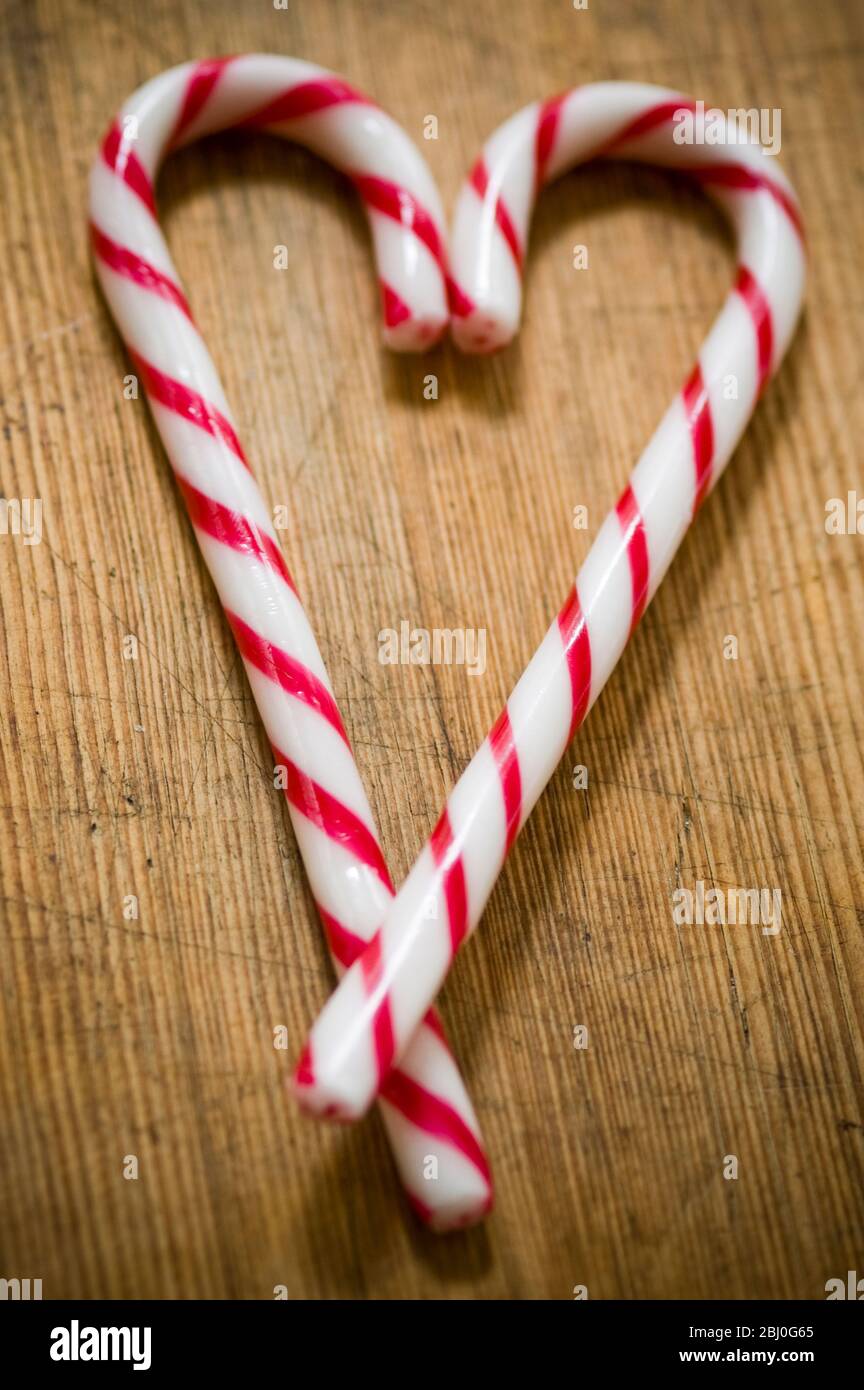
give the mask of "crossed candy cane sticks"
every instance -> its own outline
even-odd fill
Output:
[[[511,117],[490,139],[458,198],[452,240],[453,335],[464,350],[484,352],[508,343],[519,326],[524,253],[533,204],[540,187],[575,164],[600,155],[679,166],[712,195],[732,220],[738,243],[738,266],[733,288],[700,351],[697,362],[640,459],[614,509],[606,518],[571,591],[488,736],[452,791],[430,838],[388,911],[377,937],[343,979],[312,1029],[294,1079],[298,1097],[308,1110],[354,1120],[363,1113],[443,982],[457,951],[476,926],[513,841],[610,674],[704,499],[722,473],[769,377],[775,372],[790,342],[802,303],[805,275],[803,231],[797,200],[788,180],[759,146],[740,143],[734,122],[726,120],[724,143],[706,144],[698,138],[705,125],[693,102],[677,93],[639,84],[603,83],[579,88],[546,103],[535,103]],[[676,112],[694,116],[695,142],[676,142]]]

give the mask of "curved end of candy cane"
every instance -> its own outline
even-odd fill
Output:
[[[546,184],[570,168],[600,156],[679,168],[709,193],[734,223],[742,260],[754,270],[754,261],[780,267],[779,281],[787,304],[795,298],[805,240],[801,212],[789,181],[735,113],[713,113],[710,128],[703,105],[673,91],[634,83],[594,83],[522,109],[492,133],[460,193],[454,214],[449,288],[454,342],[465,352],[489,353],[509,344],[520,324],[523,292],[522,277],[530,223],[537,195]],[[777,321],[788,330],[775,334],[775,366],[794,327],[794,314]]]
[[[229,128],[269,131],[299,143],[347,175],[362,202],[369,221],[383,310],[383,341],[388,348],[400,352],[425,352],[441,338],[449,322],[446,229],[437,189],[420,152],[400,125],[361,93],[331,72],[300,60],[256,54],[184,64],[153,79],[128,99],[109,129],[91,175],[91,214],[101,236],[102,257],[114,274],[188,308],[157,222],[154,183],[165,155],[202,137]]]

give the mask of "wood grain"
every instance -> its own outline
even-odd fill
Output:
[[[596,1298],[814,1297],[864,1259],[864,877],[863,873],[864,537],[826,535],[825,502],[864,485],[862,470],[862,28],[860,7],[841,3],[675,0],[524,4],[484,0],[348,0],[276,10],[265,0],[104,4],[86,0],[7,4],[1,61],[3,495],[43,500],[42,544],[0,535],[4,623],[0,676],[0,893],[2,897],[0,1275],[43,1278],[45,1297],[268,1297],[282,1283],[292,1297],[569,1298],[580,1283]],[[122,398],[126,361],[90,274],[85,235],[85,173],[111,111],[149,75],[192,56],[258,50],[298,54],[348,74],[421,138],[424,115],[438,116],[440,138],[423,146],[449,204],[486,135],[520,104],[584,80],[627,78],[678,86],[716,105],[781,108],[784,164],[803,198],[813,257],[808,311],[791,354],[597,708],[539,805],[441,1002],[493,1155],[498,1207],[485,1229],[442,1241],[420,1232],[402,1205],[377,1120],[346,1133],[305,1122],[280,1092],[292,1055],[273,1050],[273,1027],[283,1023],[296,1050],[333,980],[252,700],[144,404]],[[445,348],[422,360],[392,360],[378,348],[366,225],[343,183],[305,153],[262,137],[221,137],[173,158],[159,187],[172,247],[267,496],[291,511],[283,545],[312,615],[398,880],[567,589],[603,515],[684,374],[731,277],[729,240],[707,203],[669,176],[605,166],[568,177],[544,196],[533,230],[526,321],[517,346],[492,361],[472,362]],[[379,666],[377,632],[406,618],[420,625],[486,628],[488,672]],[[673,925],[671,893],[700,880],[722,887],[780,887],[783,931]],[[589,247],[589,270],[571,268],[575,242]],[[274,244],[290,247],[288,270],[273,270]],[[587,793],[571,786],[576,762],[589,768]],[[573,1050],[573,1025],[588,1026],[589,1048]],[[571,527],[577,503],[589,507],[588,531]],[[439,376],[439,400],[423,400],[427,373]],[[122,1177],[128,1154],[139,1158],[138,1181]],[[738,661],[722,657],[728,634],[738,637]],[[728,1154],[739,1158],[738,1180],[723,1179]]]

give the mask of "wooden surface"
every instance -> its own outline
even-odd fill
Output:
[[[594,1297],[824,1297],[825,1280],[863,1267],[862,1192],[864,536],[827,536],[825,502],[864,485],[862,469],[862,30],[859,7],[839,1],[680,0],[515,4],[498,0],[316,3],[277,11],[265,0],[135,4],[41,0],[6,6],[2,58],[2,391],[4,496],[43,499],[43,543],[0,535],[2,826],[0,1275],[43,1278],[45,1297],[268,1297],[282,1283],[291,1297],[569,1297],[579,1283]],[[493,1156],[498,1210],[483,1230],[444,1240],[422,1234],[404,1210],[377,1119],[349,1132],[307,1122],[282,1097],[281,1082],[333,980],[256,711],[144,404],[122,399],[126,360],[90,274],[85,237],[85,174],[111,111],[145,78],[191,56],[261,49],[299,55],[334,68],[373,93],[420,140],[426,114],[438,115],[439,141],[422,144],[448,205],[487,133],[524,102],[582,81],[619,77],[675,85],[716,105],[781,107],[784,165],[802,196],[813,251],[808,310],[790,356],[588,724],[543,797],[441,1002]],[[532,237],[526,323],[517,346],[493,361],[469,361],[444,348],[427,359],[393,360],[379,349],[366,224],[343,184],[307,154],[263,137],[227,137],[178,155],[159,184],[171,244],[266,496],[291,508],[284,546],[315,625],[398,880],[565,593],[605,512],[688,367],[731,277],[729,238],[704,200],[661,173],[608,166],[569,176],[543,197]],[[378,665],[378,631],[400,623],[487,629],[488,672]],[[670,895],[696,883],[782,889],[782,931],[674,925]],[[575,242],[589,246],[589,270],[572,269]],[[588,793],[572,788],[575,762],[589,768]],[[289,246],[289,269],[273,270],[274,244]],[[426,373],[439,376],[439,401],[423,400]],[[290,1054],[272,1048],[276,1025],[288,1027]],[[588,1025],[589,1048],[573,1050],[573,1025]],[[570,524],[578,503],[590,509],[587,532]],[[724,1155],[738,1156],[738,1180],[723,1179]],[[123,919],[127,894],[140,898],[139,920]],[[725,636],[738,637],[739,660],[723,659]],[[122,1177],[128,1154],[139,1159],[138,1181]]]

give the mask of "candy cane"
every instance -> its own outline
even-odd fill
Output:
[[[638,463],[616,506],[604,523],[569,595],[489,735],[457,783],[426,846],[390,908],[375,941],[345,977],[317,1020],[294,1084],[305,1108],[356,1119],[362,1113],[424,1011],[437,994],[457,951],[476,925],[514,839],[614,667],[696,512],[724,468],[768,378],[777,368],[793,334],[802,300],[805,270],[802,224],[796,198],[787,180],[759,146],[737,144],[735,122],[724,122],[725,144],[698,143],[706,128],[692,101],[673,92],[631,83],[591,85],[521,111],[493,134],[459,197],[452,242],[454,335],[468,351],[487,351],[507,343],[519,325],[521,274],[530,216],[538,188],[576,163],[602,154],[680,166],[703,185],[730,216],[737,233],[739,261],[734,286],[700,351],[696,364]],[[693,121],[696,143],[678,143],[685,118]]]
[[[386,340],[391,347],[414,350],[437,338],[447,321],[442,218],[435,186],[415,146],[393,120],[334,74],[288,57],[249,56],[182,65],[150,81],[129,99],[107,135],[90,177],[92,243],[99,280],[147,395],[205,559],[239,648],[254,696],[285,782],[289,811],[335,962],[340,970],[352,962],[377,928],[394,893],[371,812],[319,651],[275,536],[268,510],[249,469],[212,361],[194,322],[156,217],[152,183],[164,153],[206,134],[230,127],[267,128],[307,146],[347,173],[367,205],[383,296]],[[417,1028],[399,1070],[391,1073],[382,1092],[382,1115],[403,1184],[421,1218],[436,1230],[467,1225],[491,1207],[491,1181],[474,1112],[436,1015],[430,1011]]]

